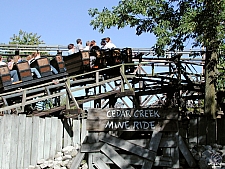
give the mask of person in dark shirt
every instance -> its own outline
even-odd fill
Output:
[[[92,40],[90,46],[90,67],[92,68],[95,64],[95,59],[96,61],[97,54],[100,49],[99,45],[98,47],[95,40]]]

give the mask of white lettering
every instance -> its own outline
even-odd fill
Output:
[[[154,125],[155,121],[151,121],[150,123],[149,121],[150,127],[151,129],[155,129],[155,123]]]
[[[110,110],[107,112],[107,117],[111,117]]]
[[[139,122],[138,121],[134,121],[133,129],[139,129],[138,124]]]
[[[153,114],[153,110],[149,110],[150,115],[148,116],[153,117],[154,115]]]
[[[137,130],[140,129],[145,129],[143,130],[151,129],[155,129],[155,123],[154,125],[155,121],[148,122],[144,121],[139,121],[141,122],[137,121],[135,121],[133,122],[134,126],[133,124],[133,129]]]
[[[116,129],[119,128],[123,128],[124,124],[124,122],[117,122],[119,123],[115,123],[114,125]]]
[[[108,121],[105,126],[105,128],[118,129],[125,129],[123,128],[127,129],[130,129],[129,122],[129,121],[118,122]]]
[[[125,127],[126,129],[130,129],[129,122],[130,121],[126,121],[125,123]]]
[[[113,121],[110,122],[109,120],[105,126],[105,128],[112,128],[113,130]]]
[[[149,127],[149,123],[145,121],[141,122],[143,123],[143,129],[148,129]]]
[[[130,110],[126,110],[125,113],[126,111],[126,117],[131,117],[130,112]]]
[[[134,117],[139,117],[139,110],[136,110],[134,113]]]
[[[158,110],[156,111],[154,111],[154,117],[160,117],[159,113],[158,115]]]

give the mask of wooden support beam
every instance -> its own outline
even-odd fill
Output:
[[[110,145],[106,144],[104,144],[101,149],[101,152],[107,156],[112,162],[122,169],[134,169],[131,165],[118,154]]]
[[[94,166],[98,168],[99,169],[110,169],[108,165],[107,166],[105,162],[104,164],[104,161],[100,158],[96,158],[94,162]]]
[[[102,137],[100,137],[100,141],[102,141],[113,146],[127,151],[137,155],[151,161],[152,161],[156,160],[152,157],[154,156],[154,158],[156,153],[150,150],[137,145],[129,142],[125,140],[111,136],[108,134],[102,134]]]
[[[24,112],[25,105],[26,99],[26,90],[23,91],[22,104],[22,112]]]
[[[76,107],[76,108],[80,108],[79,105],[76,100],[74,96],[73,98],[73,95],[69,86],[67,83],[65,83],[66,89],[69,94],[69,95],[73,101]]]
[[[72,163],[70,168],[73,169],[78,169],[80,165],[82,160],[84,159],[85,153],[81,153],[80,150],[77,155],[73,158]]]
[[[133,91],[134,90],[128,81],[127,77],[126,76],[122,70],[121,68],[120,70],[121,76],[122,76],[128,86],[129,90]]]
[[[150,142],[148,149],[154,151],[155,153],[152,158],[154,158],[155,160],[156,155],[160,142],[162,135],[162,133],[157,131],[153,131],[153,132]],[[153,165],[153,162],[156,160],[152,161],[145,160],[144,165],[143,164],[142,169],[151,169]]]
[[[195,167],[196,165],[195,160],[186,144],[181,136],[179,136],[179,148],[180,150],[187,162],[190,167]]]
[[[120,154],[120,156],[130,164],[133,165],[139,165],[139,166],[143,165],[144,161],[144,159],[136,155],[130,154]],[[156,156],[155,160],[153,165],[155,166],[166,167],[171,167],[172,165],[172,161],[171,157]],[[101,153],[94,153],[93,156],[93,160],[94,162],[96,158],[99,158],[105,162],[103,163],[109,164],[113,164],[113,162],[107,157],[103,154]]]

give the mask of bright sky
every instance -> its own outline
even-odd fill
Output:
[[[99,33],[98,30],[94,30],[90,25],[91,18],[88,14],[88,9],[92,8],[96,8],[101,9],[104,7],[110,8],[117,5],[119,1],[117,0],[98,0],[94,1],[86,0],[71,0],[73,1],[65,0],[15,0],[11,1],[7,0],[1,0],[1,7],[0,14],[1,26],[0,43],[4,43],[8,44],[11,38],[15,33],[17,36],[20,29],[29,33],[32,32],[41,35],[41,39],[48,45],[67,45],[70,43],[75,43],[77,38],[81,38],[84,46],[87,40],[95,40],[99,44],[101,39],[104,37],[110,37],[113,43],[118,47],[146,48],[150,48],[154,44],[155,40],[154,36],[148,33],[138,36],[135,33],[135,28],[129,28],[129,27],[119,30],[116,28],[112,28],[108,30],[103,34]]]

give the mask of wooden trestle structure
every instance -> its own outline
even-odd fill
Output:
[[[196,167],[195,161],[188,149],[185,143],[185,138],[181,137],[178,125],[182,119],[186,119],[188,115],[193,114],[200,116],[203,112],[203,102],[205,89],[204,78],[204,60],[203,56],[192,58],[188,56],[198,53],[202,51],[191,51],[171,53],[165,51],[165,57],[156,57],[151,49],[133,49],[133,63],[126,64],[126,63],[94,71],[59,79],[57,84],[50,82],[27,88],[21,88],[12,92],[0,93],[1,103],[0,113],[25,113],[31,115],[43,117],[50,116],[57,116],[61,118],[88,118],[89,134],[81,149],[79,159],[75,159],[73,163],[74,168],[81,161],[81,157],[88,156],[89,169],[96,167],[101,169],[112,168],[144,168],[148,169],[153,167],[179,168],[179,149],[186,160],[186,164],[190,167]],[[166,116],[162,119],[163,121],[160,129],[140,130],[129,130],[125,129],[117,130],[108,130],[93,128],[94,123],[89,124],[90,120],[90,114],[96,110],[100,113],[110,109],[121,110],[162,110]],[[119,74],[112,76],[103,73],[107,68],[111,71],[119,70]],[[173,120],[177,124],[169,126],[165,129],[162,129],[162,125],[166,124],[168,120]],[[43,109],[38,110],[33,110],[34,105],[38,103],[44,104]],[[124,71],[126,67],[130,67],[134,70],[131,74]],[[92,118],[96,123],[100,119],[99,115],[96,119]],[[57,47],[62,51],[66,48]],[[149,120],[156,120],[153,117]],[[41,51],[41,47],[37,48]],[[28,48],[23,49],[28,51]],[[48,51],[47,49],[42,51]]]
[[[44,108],[48,109],[46,115],[54,113],[54,111],[70,109],[73,107],[84,109],[88,107],[91,108],[101,108],[103,109],[109,107],[127,108],[140,107],[144,108],[155,107],[175,106],[182,107],[196,107],[196,100],[203,99],[204,89],[204,59],[200,57],[192,59],[188,56],[199,53],[195,51],[191,51],[172,53],[167,52],[165,57],[159,57],[154,56],[154,52],[149,49],[133,49],[134,56],[133,59],[133,63],[116,65],[107,68],[63,78],[58,79],[58,85],[51,82],[27,88],[23,88],[21,87],[14,91],[0,94],[2,105],[0,109],[0,112],[9,113],[13,108],[18,113],[23,113],[26,106],[39,102],[46,102],[46,100],[50,100],[52,106]],[[18,50],[22,51],[26,49],[25,51],[31,51],[37,49],[44,51],[56,50],[56,48],[52,48],[48,50],[41,49],[41,47],[31,48],[18,48]],[[102,74],[107,69],[111,72],[119,70],[119,73],[112,76],[107,76],[107,74]],[[131,67],[135,70],[132,73],[128,74],[124,71],[126,67]],[[12,101],[16,104],[11,105],[6,101],[8,100]],[[88,106],[90,101],[94,102],[93,106]],[[66,106],[62,106],[62,98],[65,103],[66,101]],[[43,114],[43,112],[35,112],[35,114]],[[59,48],[62,52],[65,48]],[[16,102],[17,98],[22,101]],[[16,48],[12,48],[14,51]]]

